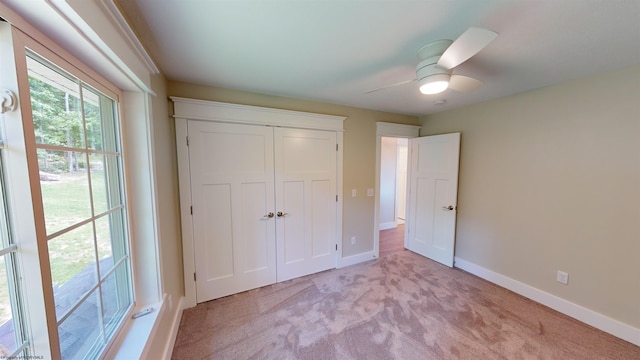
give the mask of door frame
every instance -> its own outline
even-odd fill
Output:
[[[174,106],[174,118],[176,129],[176,140],[180,203],[182,246],[185,291],[184,304],[185,308],[195,307],[196,303],[196,293],[194,247],[194,239],[191,209],[191,197],[188,138],[188,120],[195,120],[269,126],[275,126],[332,131],[336,132],[337,144],[338,148],[336,154],[336,190],[337,194],[336,211],[336,224],[335,241],[337,245],[335,260],[336,267],[340,263],[342,251],[343,169],[343,136],[344,128],[343,124],[346,117],[261,107],[176,97],[170,97]]]
[[[384,122],[376,122],[376,160],[375,183],[375,195],[376,193],[374,211],[374,247],[373,254],[374,258],[379,258],[379,238],[380,206],[380,200],[379,196],[380,192],[380,180],[381,158],[381,147],[382,137],[408,138],[409,139],[419,137],[421,126],[409,125]]]

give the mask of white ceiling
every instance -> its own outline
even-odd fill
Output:
[[[494,0],[263,0],[209,1],[135,0],[157,43],[156,57],[159,66],[169,79],[201,84],[413,115],[423,115],[517,93],[640,63],[640,0],[617,1],[597,0],[498,1]],[[499,37],[479,54],[455,69],[454,73],[469,75],[484,81],[486,85],[472,93],[458,93],[450,90],[442,94],[428,96],[420,94],[416,82],[364,95],[368,90],[415,77],[416,51],[426,43],[440,39],[455,39],[471,26],[483,27],[499,32]],[[435,99],[446,99],[445,105],[434,105]]]
[[[135,3],[143,17],[153,40],[150,47],[157,64],[168,79],[200,84],[419,116],[518,93],[582,77],[640,64],[640,0],[227,0],[116,0],[125,10]],[[421,95],[415,83],[364,94],[369,90],[415,77],[416,50],[434,40],[456,38],[471,26],[483,27],[499,32],[499,37],[476,56],[454,69],[454,73],[475,77],[485,82],[485,86],[471,93],[460,93],[450,90],[438,95]],[[0,0],[11,4],[37,21],[37,6],[45,6],[46,1]],[[434,100],[445,99],[445,105],[435,105]],[[55,32],[56,24],[50,24],[48,32]]]

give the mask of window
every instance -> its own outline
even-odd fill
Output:
[[[130,260],[126,221],[127,217],[124,193],[117,102],[100,91],[33,52],[27,52],[27,64],[33,124],[37,154],[42,202],[60,348],[63,359],[97,358],[133,304],[130,275]]]
[[[0,236],[0,352],[0,358],[28,358],[28,337],[24,315],[24,310],[16,252],[17,247],[14,242],[9,218],[6,187],[4,181],[3,142],[0,141]]]
[[[159,259],[160,254],[151,119],[149,106],[153,99],[147,83],[96,50],[95,44],[71,27],[65,30],[67,44],[73,43],[87,63],[81,61],[0,2],[0,94],[3,98],[0,110],[1,167],[4,173],[0,178],[4,207],[0,207],[0,271],[0,296],[0,344],[8,349],[0,354],[11,353],[21,358],[42,359],[110,358],[117,354],[139,354],[155,341],[150,335],[165,309],[177,310],[170,296],[164,301]],[[33,10],[46,19],[71,20],[47,5]],[[142,309],[150,306],[157,310],[140,322],[130,318],[135,308]],[[7,343],[2,331],[4,325],[13,326],[12,340]],[[17,94],[17,101],[5,102],[5,89]],[[90,14],[101,20],[104,15],[99,11]]]

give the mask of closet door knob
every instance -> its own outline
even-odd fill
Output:
[[[447,207],[445,206],[442,207],[443,210],[447,210],[449,211],[454,210],[454,207],[450,205],[450,206]]]
[[[277,216],[279,217],[283,217],[287,215],[288,215],[288,213],[284,213],[279,211],[278,213],[277,211]]]
[[[263,217],[266,218],[272,218],[274,217],[274,213],[273,212],[269,212],[268,214]]]

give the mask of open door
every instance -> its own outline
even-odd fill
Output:
[[[409,139],[409,188],[405,242],[405,248],[448,266],[453,267],[454,255],[456,218],[460,139],[460,133],[446,134]]]

